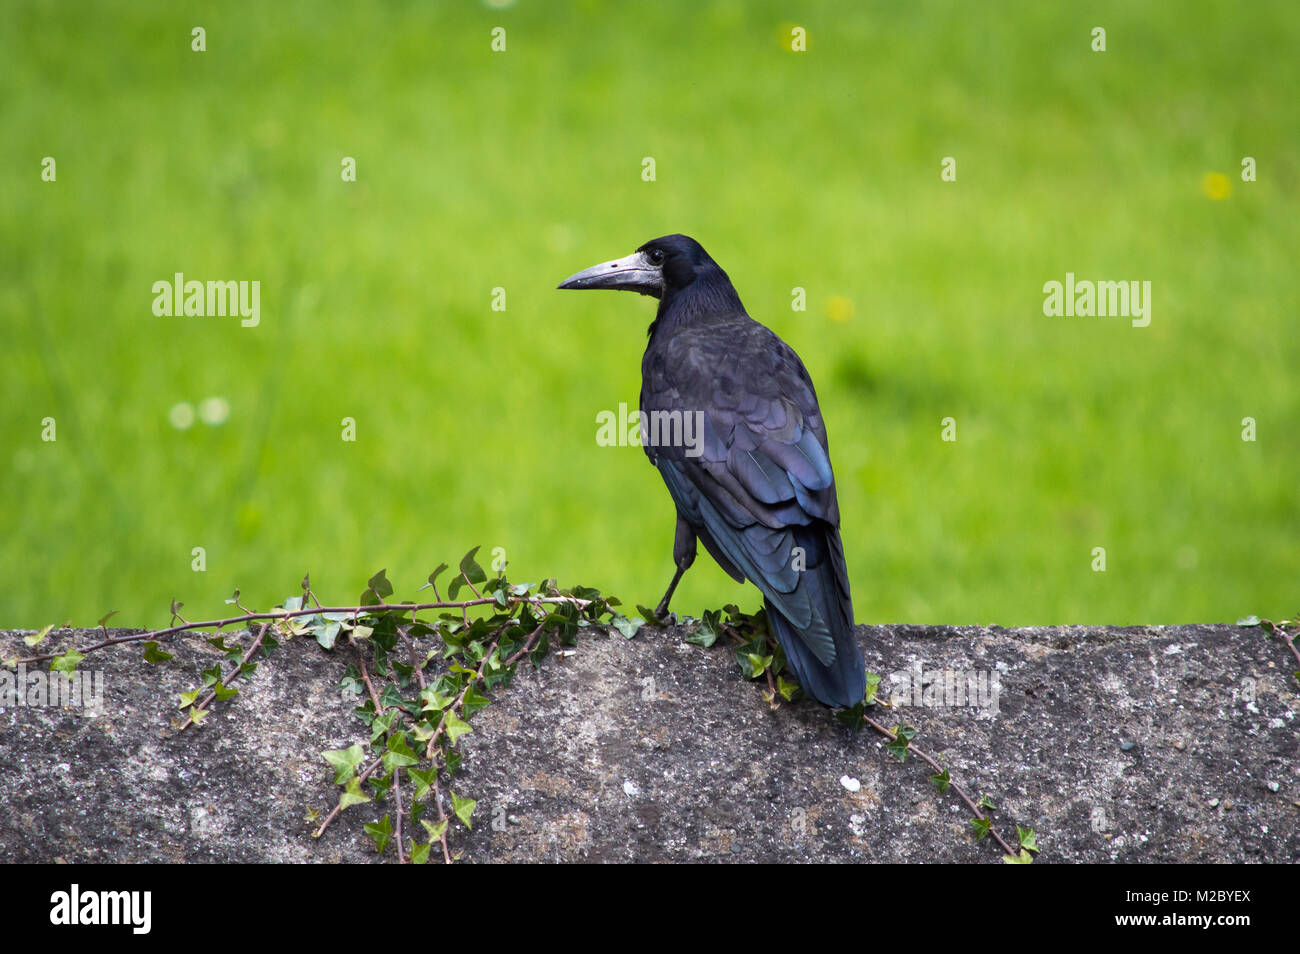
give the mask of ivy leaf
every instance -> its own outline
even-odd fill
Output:
[[[391,772],[396,768],[418,764],[419,760],[406,742],[405,733],[398,733],[389,737],[387,744],[387,751],[383,757],[383,765],[387,773]]]
[[[487,580],[486,574],[482,567],[473,559],[480,547],[476,546],[467,553],[461,560],[459,566],[460,571],[470,583],[481,583]]]
[[[439,693],[435,687],[430,687],[420,691],[420,698],[424,700],[423,711],[441,711],[449,706],[454,700],[453,696]]]
[[[191,691],[182,693],[180,697],[179,709],[184,709],[194,704],[202,689],[196,689]]]
[[[1002,860],[1007,864],[1016,864],[1025,865],[1032,864],[1033,859],[1029,852],[1022,848],[1017,856],[1005,855]]]
[[[721,610],[706,610],[696,630],[685,638],[686,642],[709,648],[713,646],[722,633]]]
[[[1035,852],[1039,851],[1036,840],[1036,833],[1032,828],[1024,829],[1017,825],[1017,831],[1020,848],[1030,851]]]
[[[34,647],[40,644],[55,628],[56,624],[49,624],[37,633],[24,636],[23,639],[27,646]]]
[[[900,762],[906,762],[910,741],[914,738],[916,730],[909,726],[899,726],[895,731],[895,738],[885,747],[899,758]]]
[[[216,701],[225,701],[239,694],[239,690],[234,688],[227,687],[223,682],[219,681],[213,686]]]
[[[945,794],[948,790],[951,784],[950,774],[946,767],[941,774],[930,776],[930,780],[934,783],[940,794]]]
[[[364,830],[375,842],[377,852],[382,855],[390,840],[393,830],[393,826],[389,815],[385,814],[379,823],[368,823],[364,825]]]
[[[348,779],[354,776],[357,768],[365,760],[365,752],[361,744],[357,743],[347,749],[322,751],[321,755],[325,761],[335,767],[336,773],[334,781],[336,785],[342,784]]]
[[[622,635],[627,639],[632,639],[643,625],[645,625],[645,620],[640,616],[629,618],[616,614],[611,621],[612,626]]]
[[[540,635],[537,643],[529,654],[529,660],[535,668],[539,668],[545,659],[549,651],[549,638],[545,629]]]
[[[155,664],[164,662],[173,658],[173,654],[160,650],[157,641],[148,641],[144,643],[145,651],[143,659],[148,663]]]
[[[432,785],[437,771],[436,767],[425,770],[410,768],[407,771],[408,776],[415,781],[416,787],[414,798],[417,800],[423,797]]]
[[[459,566],[460,573],[452,579],[448,586],[449,599],[455,600],[462,585],[466,583],[472,584],[487,581],[486,573],[474,558],[480,547],[476,546],[461,559]]]
[[[101,617],[96,624],[97,627],[104,628],[107,621],[112,617],[118,614],[119,610],[113,610]]]
[[[802,688],[795,682],[787,679],[783,676],[778,676],[777,683],[778,693],[788,702],[794,700],[796,696],[802,696]]]
[[[979,842],[991,832],[991,820],[987,818],[971,818],[970,822],[974,828],[976,833],[976,841]]]
[[[998,808],[987,794],[983,794],[979,807],[991,810],[995,810]]]
[[[426,583],[419,588],[421,591],[426,588],[434,587],[436,591],[436,578],[448,568],[448,564],[444,562],[439,564],[437,568],[428,576]]]
[[[66,653],[56,656],[51,660],[50,671],[54,671],[63,672],[69,675],[75,672],[77,665],[84,660],[85,656],[74,649],[69,649]]]
[[[189,717],[195,725],[200,725],[206,718],[209,714],[210,710],[193,707],[189,713]]]
[[[466,693],[462,702],[462,707],[464,715],[466,719],[472,718],[474,714],[486,707],[490,704],[490,700],[478,691],[477,685],[473,685]]]
[[[456,715],[454,710],[448,709],[444,716],[444,731],[453,747],[461,736],[472,731],[472,727]]]
[[[835,713],[838,721],[855,731],[860,731],[865,724],[864,716],[865,708],[865,703],[861,701],[852,706],[842,708]]]
[[[442,838],[446,831],[449,823],[449,819],[444,819],[436,823],[421,820],[421,824],[424,826],[430,837],[430,842],[438,841]]]
[[[476,800],[469,798],[462,798],[449,789],[451,796],[454,814],[468,829],[472,829],[470,818],[477,803]]]
[[[368,802],[372,799],[361,791],[359,781],[355,776],[348,781],[344,791],[340,798],[340,809],[345,809],[353,805]]]
[[[429,844],[417,844],[412,841],[410,845],[410,863],[418,865],[422,865],[427,863],[431,845]]]
[[[339,683],[341,689],[354,694],[361,694],[364,690],[364,684],[359,671],[354,664],[349,664],[346,669],[344,674]]]
[[[369,579],[367,587],[360,600],[362,605],[372,605],[383,603],[387,597],[393,594],[393,588],[386,576],[386,569],[381,569]]]
[[[742,669],[747,679],[754,679],[763,675],[772,664],[774,657],[769,655],[765,656],[754,653],[747,653],[738,656]]]
[[[876,696],[879,685],[881,681],[881,676],[874,673],[866,672],[866,690],[863,702],[868,706],[876,704]]]
[[[319,624],[314,627],[312,632],[315,639],[321,647],[330,651],[334,646],[341,629],[341,622],[336,620],[329,620],[321,619]]]

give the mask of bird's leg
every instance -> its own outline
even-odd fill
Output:
[[[655,611],[657,617],[662,618],[667,615],[670,600],[681,578],[694,562],[697,550],[695,532],[679,513],[677,520],[674,545],[674,561],[677,569],[667,590]]]

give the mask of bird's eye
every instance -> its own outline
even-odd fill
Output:
[[[656,248],[648,251],[647,255],[649,260],[653,264],[658,265],[662,264],[665,258],[665,252],[661,249]]]

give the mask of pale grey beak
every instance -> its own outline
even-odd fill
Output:
[[[558,286],[559,289],[609,289],[634,291],[657,298],[661,297],[663,289],[662,267],[651,263],[646,253],[638,251],[626,257],[592,266],[571,276]]]

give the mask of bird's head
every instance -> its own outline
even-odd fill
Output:
[[[571,276],[557,287],[561,289],[610,289],[634,291],[661,299],[668,298],[689,287],[702,277],[726,276],[699,243],[686,235],[674,234],[650,240],[627,256],[590,267]]]

